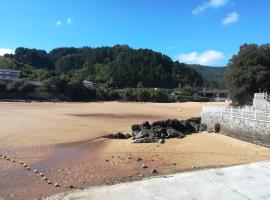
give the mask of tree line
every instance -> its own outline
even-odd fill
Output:
[[[127,88],[136,88],[140,87],[147,88],[161,88],[165,89],[191,87],[194,88],[201,87],[205,81],[200,74],[186,64],[172,61],[169,57],[160,53],[147,49],[133,49],[126,45],[116,45],[112,47],[105,47],[95,48],[87,47],[77,48],[71,47],[57,48],[47,52],[43,50],[26,48],[20,47],[16,49],[14,54],[7,54],[0,58],[0,68],[4,68],[21,70],[21,78],[27,80],[35,80],[43,82],[44,86],[38,89],[41,92],[48,92],[58,97],[63,95],[68,97],[73,100],[90,99],[97,95],[90,91],[82,85],[82,81],[86,80],[94,82],[98,85],[99,90],[107,91],[122,90],[127,90]],[[155,94],[154,89],[151,93]]]

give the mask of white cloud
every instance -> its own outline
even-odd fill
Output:
[[[69,17],[68,19],[67,17],[66,23],[69,24],[69,25],[74,23],[74,20],[73,19]]]
[[[62,21],[58,20],[56,23],[56,26],[61,26],[63,24]]]
[[[187,54],[182,54],[178,56],[178,60],[181,62],[187,63],[190,64],[210,65],[215,65],[224,58],[224,54],[221,52],[213,50],[209,50],[205,51],[200,54],[196,52],[192,52]]]
[[[205,11],[208,9],[214,8],[215,9],[226,5],[229,1],[230,0],[209,0],[206,2],[202,3],[202,4],[197,6],[196,8],[192,10],[192,14],[194,14],[195,15]]]
[[[10,49],[0,48],[0,56],[2,56],[6,54],[14,54],[14,50]]]
[[[238,22],[239,18],[239,14],[236,12],[230,12],[232,13],[228,13],[227,17],[222,20],[222,24],[225,25],[226,25]]]

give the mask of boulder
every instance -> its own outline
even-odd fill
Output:
[[[214,126],[214,131],[215,133],[219,133],[221,128],[221,125],[219,123],[215,123]]]
[[[147,130],[151,128],[151,126],[148,121],[146,121],[141,124],[141,129],[145,130],[146,129]]]
[[[132,132],[137,131],[141,131],[141,128],[139,124],[135,124],[131,126],[131,128]]]
[[[165,121],[166,127],[167,128],[172,128],[179,131],[184,131],[185,127],[179,120],[175,119],[169,119]]]
[[[114,134],[110,134],[103,136],[104,138],[115,139],[127,139],[131,137],[131,135],[129,134],[125,134],[121,132],[118,132]]]
[[[161,140],[160,138],[158,142],[161,144],[164,144],[165,142],[166,141],[162,138]]]
[[[205,124],[200,124],[199,127],[199,132],[202,132],[207,130],[207,125]]]
[[[183,120],[181,121],[180,122],[184,128],[181,130],[183,133],[188,134],[195,132],[194,127],[190,124],[191,123],[185,120]]]

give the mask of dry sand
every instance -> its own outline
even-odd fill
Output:
[[[140,123],[146,120],[151,121],[170,118],[184,119],[200,115],[201,108],[204,103],[174,103],[170,104],[150,103],[128,103],[106,102],[104,103],[0,103],[0,153],[4,153],[16,161],[20,160],[43,172],[53,183],[57,182],[61,187],[54,187],[48,184],[35,174],[33,170],[27,171],[20,165],[0,158],[0,199],[36,199],[63,191],[71,190],[70,186],[77,188],[100,184],[109,184],[124,181],[137,180],[145,176],[151,175],[151,169],[156,169],[159,174],[172,173],[181,171],[251,162],[270,158],[270,150],[266,148],[240,141],[223,135],[206,133],[189,135],[183,139],[167,139],[165,144],[131,144],[131,140],[115,140],[99,139],[102,135],[118,131],[130,132],[130,126],[135,123]],[[148,165],[147,169],[142,169],[142,164]],[[138,157],[143,159],[137,162]]]

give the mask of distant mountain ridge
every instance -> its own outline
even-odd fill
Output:
[[[189,67],[195,70],[202,75],[203,78],[207,80],[214,81],[223,81],[224,79],[224,75],[226,68],[227,67],[214,67],[199,65],[186,65]]]

